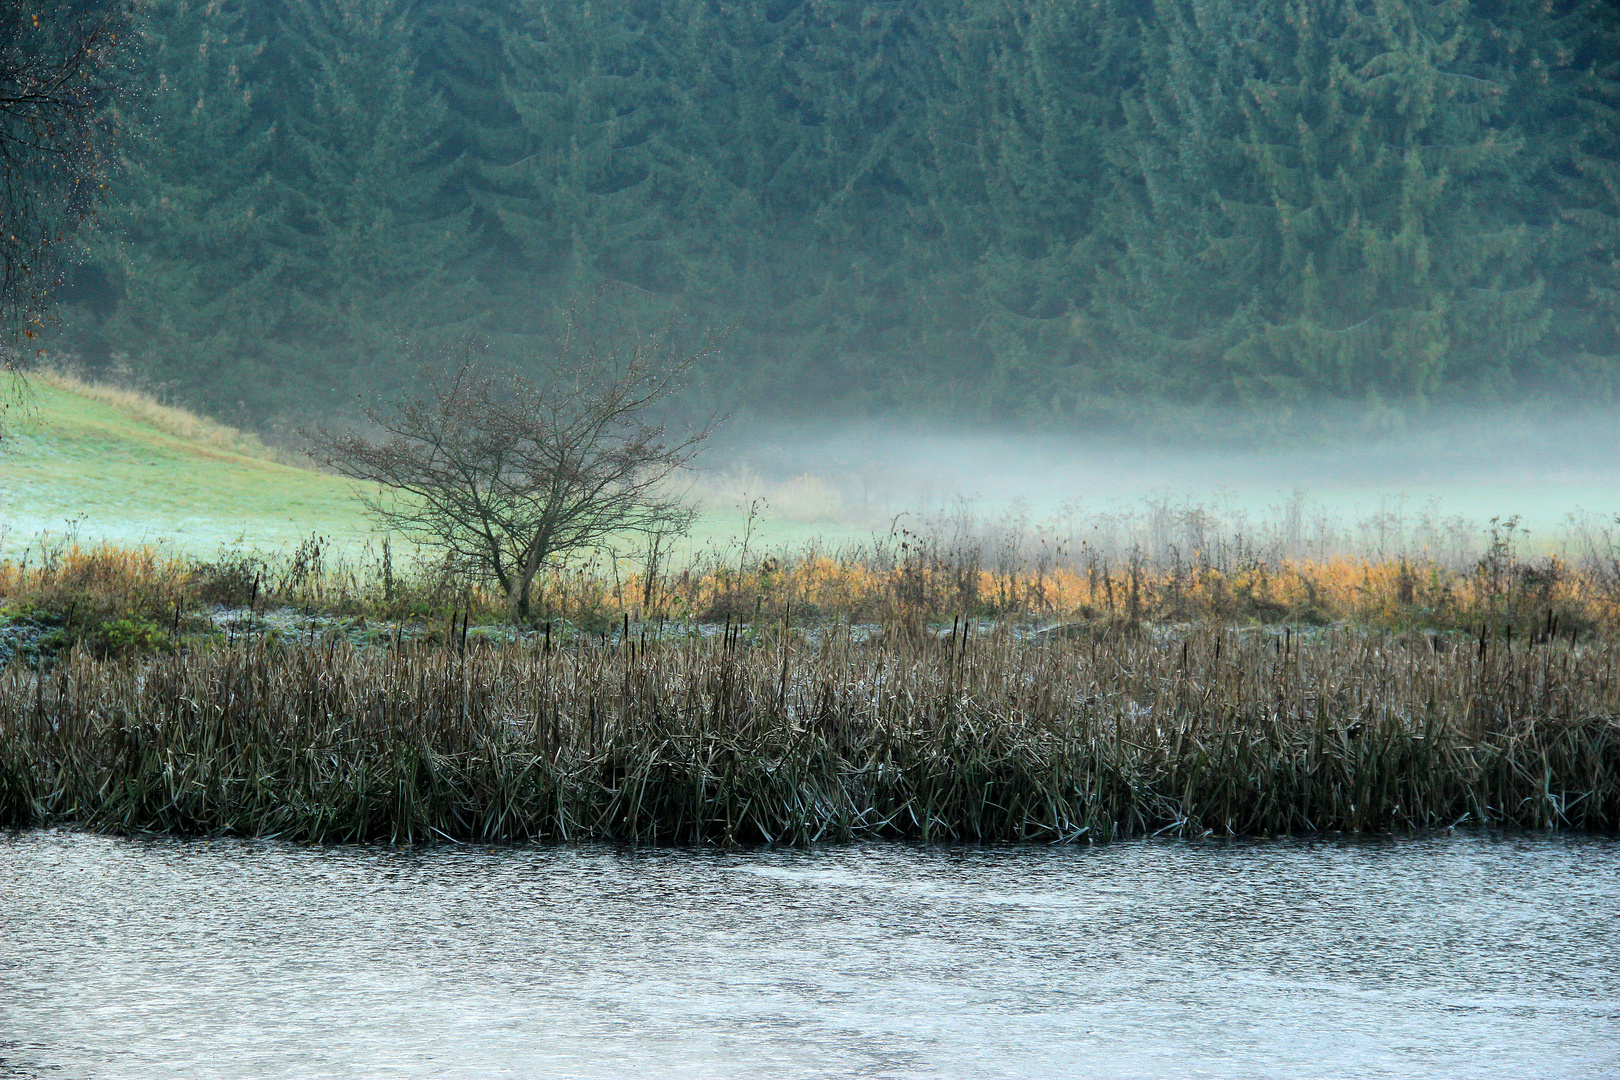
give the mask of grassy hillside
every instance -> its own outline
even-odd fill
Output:
[[[252,550],[275,551],[316,533],[343,547],[358,546],[373,534],[349,481],[313,470],[263,444],[254,436],[137,394],[42,371],[29,379],[22,408],[8,410],[0,452],[0,558],[17,556],[43,536],[60,537],[75,530],[80,539],[128,544],[161,543],[183,553],[206,557],[236,542]],[[694,493],[709,507],[691,541],[697,546],[724,545],[745,532],[748,492],[705,481]],[[755,544],[793,544],[827,528],[842,534],[851,530],[819,521],[813,511],[766,512],[754,523]]]
[[[350,483],[285,461],[253,437],[131,393],[96,387],[47,373],[30,379],[24,409],[9,416],[0,462],[0,554],[13,555],[45,533],[57,536],[76,528],[81,537],[119,543],[166,542],[184,551],[207,554],[238,540],[250,547],[277,548],[315,532],[340,541],[357,541],[370,531],[352,498]]]

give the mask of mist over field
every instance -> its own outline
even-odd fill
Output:
[[[1245,438],[1200,444],[1103,433],[1069,435],[917,421],[838,420],[763,424],[743,418],[724,426],[673,488],[703,510],[687,548],[735,549],[746,536],[756,551],[781,551],[812,542],[835,547],[901,531],[1000,535],[1011,529],[1122,552],[1136,544],[1160,554],[1171,544],[1185,551],[1239,535],[1288,555],[1413,556],[1468,562],[1488,543],[1492,523],[1514,522],[1514,541],[1528,552],[1582,550],[1613,528],[1620,501],[1620,461],[1609,433],[1620,428],[1620,414],[1533,418],[1481,411],[1426,417],[1420,430],[1318,439],[1285,445]],[[0,554],[16,557],[45,538],[157,543],[205,557],[236,544],[286,550],[313,533],[358,551],[373,534],[353,498],[357,485],[301,466],[300,459],[242,434],[115,390],[88,401],[47,379],[30,387],[36,415],[15,414],[0,463]]]
[[[1215,528],[1254,530],[1292,516],[1365,539],[1370,548],[1405,549],[1416,529],[1478,538],[1493,518],[1517,520],[1537,541],[1552,542],[1575,525],[1606,521],[1620,501],[1620,460],[1607,433],[1620,429],[1620,413],[1530,421],[1501,414],[1473,412],[1430,417],[1419,431],[1319,441],[1298,446],[1165,443],[1107,435],[1063,435],[918,424],[846,423],[740,428],[725,434],[704,459],[696,487],[716,509],[730,509],[759,497],[762,513],[804,522],[886,529],[927,519],[1020,517],[1032,523],[1203,510]]]

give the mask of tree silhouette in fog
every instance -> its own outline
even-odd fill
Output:
[[[673,432],[654,419],[655,409],[714,345],[712,337],[690,352],[680,350],[673,325],[648,334],[589,329],[578,310],[569,311],[564,329],[538,367],[544,372],[537,379],[481,363],[481,349],[465,345],[450,366],[429,376],[429,392],[364,409],[376,433],[315,431],[310,440],[314,456],[345,476],[382,489],[362,499],[379,524],[442,554],[450,570],[494,580],[507,595],[509,614],[516,621],[528,621],[533,611],[532,587],[537,574],[575,554],[631,535],[676,535],[687,531],[696,512],[669,483],[708,437],[712,424]]]

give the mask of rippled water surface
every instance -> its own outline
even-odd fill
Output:
[[[581,848],[310,849],[254,842],[129,841],[67,832],[0,834],[0,1077],[663,1077],[1612,1076],[1620,1074],[1620,841],[1605,838],[1449,836],[1389,841],[1123,843],[1100,848],[934,849],[884,845],[728,854]]]

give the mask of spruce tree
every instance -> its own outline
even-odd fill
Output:
[[[143,137],[129,150],[115,199],[90,247],[91,264],[108,275],[117,304],[110,312],[70,311],[64,321],[62,344],[123,353],[143,383],[216,411],[233,410],[238,402],[261,403],[280,380],[264,347],[287,325],[285,196],[273,174],[276,123],[261,81],[262,42],[252,39],[246,6],[188,0],[153,0],[143,24],[137,92],[145,107]]]
[[[507,94],[508,69],[502,45],[504,28],[514,20],[523,0],[422,0],[413,10],[415,53],[423,87],[439,98],[444,111],[435,160],[454,167],[442,190],[444,213],[472,209],[478,223],[473,230],[486,242],[492,223],[483,218],[477,194],[485,188],[478,167],[514,159],[520,145],[517,116]]]
[[[1071,415],[1094,403],[1099,374],[1088,360],[1089,319],[1098,262],[1096,211],[1112,180],[1109,157],[1122,125],[1121,98],[1139,77],[1134,5],[1126,0],[961,0],[935,8],[926,40],[938,53],[922,70],[934,72],[923,96],[927,116],[927,150],[916,162],[934,236],[936,290],[947,272],[957,276],[950,294],[970,336],[953,342],[964,381],[987,387],[991,409],[1002,414]],[[936,326],[949,321],[947,312],[933,312]]]
[[[412,337],[456,335],[476,319],[476,293],[468,264],[467,210],[447,212],[444,189],[455,165],[438,159],[438,136],[445,126],[446,109],[417,76],[414,32],[403,0],[291,0],[279,38],[283,137],[277,172],[288,196],[290,312],[305,332],[283,338],[278,351],[290,369],[303,368],[309,379],[333,389],[372,393],[403,375],[400,357]]]
[[[1425,400],[1448,388],[1503,393],[1512,387],[1512,361],[1536,349],[1547,322],[1532,234],[1511,214],[1511,192],[1524,140],[1502,116],[1503,74],[1481,61],[1483,26],[1460,0],[1284,0],[1261,4],[1159,0],[1144,40],[1144,85],[1126,104],[1128,138],[1120,155],[1124,180],[1110,206],[1109,234],[1116,247],[1102,313],[1118,347],[1154,363],[1162,392],[1190,396],[1212,393],[1238,400],[1298,400],[1316,394]]]
[[[485,200],[520,252],[530,276],[561,278],[577,285],[596,274],[622,278],[641,288],[660,288],[665,270],[652,250],[660,235],[653,197],[658,89],[649,69],[650,51],[640,20],[627,2],[586,5],[534,0],[503,33],[506,95],[517,115],[523,141],[512,146],[512,159],[483,169],[493,191]]]
[[[1541,377],[1546,388],[1557,396],[1611,402],[1620,386],[1620,12],[1601,0],[1574,0],[1561,5],[1527,4],[1522,19],[1521,49],[1536,53],[1527,67],[1533,98],[1543,106],[1532,123],[1546,147],[1541,156],[1549,165],[1534,194],[1557,213],[1557,263],[1549,285],[1554,315],[1550,361]]]
[[[748,359],[729,373],[755,396],[802,403],[806,393],[891,406],[906,397],[919,367],[910,334],[916,296],[911,289],[920,269],[914,248],[914,179],[907,162],[917,140],[921,86],[907,72],[916,55],[917,20],[906,6],[823,0],[747,7],[695,2],[684,8],[678,55],[684,58],[670,82],[677,108],[670,141],[683,165],[681,225],[689,304],[712,319],[741,325],[732,355]]]
[[[683,310],[708,323],[737,326],[729,353],[749,360],[700,374],[748,395],[802,396],[806,383],[824,393],[885,392],[860,375],[861,356],[882,356],[892,331],[904,321],[906,201],[899,158],[907,112],[899,69],[906,14],[849,2],[730,5],[698,0],[651,8],[622,1],[585,6],[533,0],[504,32],[508,93],[525,139],[507,164],[482,167],[490,189],[483,197],[522,256],[538,296],[562,297],[612,282],[651,311]]]

